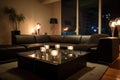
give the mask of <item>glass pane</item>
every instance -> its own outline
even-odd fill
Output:
[[[109,25],[109,21],[118,17],[120,17],[120,12],[119,7],[120,3],[119,5],[120,1],[120,0],[102,0],[102,33],[108,34],[111,35],[111,31]],[[117,29],[115,29],[115,36],[117,36]]]
[[[62,22],[62,26],[61,31],[62,29],[61,33],[62,31],[62,35],[75,35],[76,33],[75,34],[76,24],[76,0],[62,0],[61,4],[62,2],[61,9],[62,14],[61,12],[62,19],[61,17]]]
[[[98,0],[79,0],[79,34],[90,35],[91,34],[98,33]]]

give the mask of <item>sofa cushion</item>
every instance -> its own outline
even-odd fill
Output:
[[[63,36],[59,35],[50,35],[50,38],[51,42],[58,43],[62,43],[63,41]]]
[[[91,36],[92,35],[82,35],[81,38],[81,43],[84,44],[84,43],[88,43]]]
[[[37,43],[41,43],[50,42],[50,39],[48,35],[36,35],[35,38]]]
[[[43,44],[38,43],[35,43],[31,44],[20,44],[25,47],[26,47],[27,50],[37,50],[38,49],[39,50],[42,45],[43,47]]]
[[[5,52],[18,52],[19,51],[19,52],[25,51],[27,49],[24,46],[21,46],[21,45],[0,45],[0,53],[3,53],[4,54]],[[3,52],[4,52],[4,53]]]
[[[111,37],[109,35],[105,34],[95,34],[91,35],[91,36],[88,42],[88,43],[97,44],[99,43],[100,38],[107,37]]]
[[[24,44],[35,43],[36,41],[34,36],[32,35],[17,35],[15,36],[16,42],[15,40],[16,44]]]
[[[62,42],[65,43],[75,44],[79,44],[81,42],[80,39],[81,41],[81,36],[64,36]]]
[[[91,51],[91,49],[97,47],[99,45],[95,44],[89,44],[85,43],[83,44],[79,44],[75,46],[75,50],[86,51]]]
[[[16,45],[0,45],[0,63],[2,63],[16,60],[17,56],[17,53],[20,52],[26,51],[26,48],[24,46]]]

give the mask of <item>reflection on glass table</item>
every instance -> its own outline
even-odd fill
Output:
[[[40,50],[36,50],[36,51],[25,52],[22,54],[26,54],[26,57],[32,58],[43,61],[44,62],[45,62],[56,65],[64,63],[72,60],[78,57],[82,57],[80,56],[85,55],[87,54],[87,52],[81,51],[72,51],[72,53],[68,53],[70,52],[67,50],[59,50],[61,51],[54,50],[50,50],[52,51],[48,53],[44,52],[40,52]]]

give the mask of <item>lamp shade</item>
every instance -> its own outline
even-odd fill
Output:
[[[119,25],[120,27],[120,17],[119,17],[115,19],[116,23],[116,27],[117,26]]]
[[[50,18],[50,24],[57,24],[57,18]]]
[[[111,27],[115,27],[116,25],[116,24],[115,20],[110,20],[109,23],[110,28]]]

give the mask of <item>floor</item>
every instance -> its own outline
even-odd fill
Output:
[[[45,77],[40,76],[40,75],[38,76],[28,71],[18,68],[17,67],[17,62],[9,62],[11,63],[1,64],[0,67],[0,80],[46,80]],[[108,66],[100,64],[93,63],[87,62],[87,66],[84,68],[80,70],[66,79],[67,80],[100,80],[103,75],[108,68]]]
[[[101,80],[120,80],[120,55],[119,55],[118,59],[110,66],[104,75]]]
[[[107,69],[107,71],[105,72],[104,76],[101,78],[101,80],[120,80],[120,54],[117,60]],[[6,68],[3,66],[0,67],[0,75],[4,75],[3,73],[4,73],[4,69]],[[17,67],[16,65],[13,64],[13,65],[10,65],[6,67],[9,68],[12,67],[14,65],[14,67]],[[8,76],[11,76],[9,73],[9,72],[11,72],[11,71],[8,71],[8,73],[7,74],[4,74]],[[34,78],[35,80],[36,76],[32,76],[32,78]],[[13,74],[16,74],[16,73],[13,73]],[[21,79],[18,79],[18,80],[21,80]],[[21,73],[20,71],[19,73]],[[5,80],[7,80],[6,78]],[[23,75],[22,75],[23,76]],[[13,76],[12,76],[13,77]],[[34,77],[35,77],[35,78]],[[14,78],[15,79],[15,78]],[[0,80],[1,80],[1,79]],[[9,79],[8,79],[9,80]],[[37,80],[37,79],[36,80]],[[77,79],[76,80],[77,80]]]

